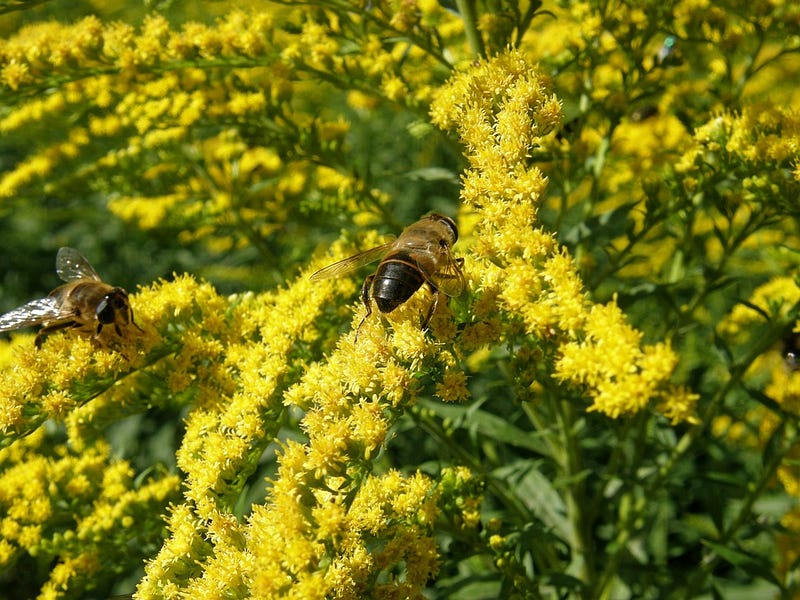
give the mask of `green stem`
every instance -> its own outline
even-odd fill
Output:
[[[584,470],[582,454],[577,434],[577,421],[574,407],[568,399],[558,401],[558,409],[561,422],[560,432],[563,444],[563,458],[561,466],[567,481],[571,481],[565,499],[568,517],[571,523],[569,544],[572,552],[571,562],[568,572],[588,585],[594,578],[593,542],[591,520],[587,512],[589,505],[586,496],[585,478],[581,476]]]
[[[415,423],[434,438],[442,448],[446,448],[457,461],[485,477],[487,490],[499,500],[509,511],[515,521],[522,523],[530,523],[533,517],[530,512],[521,500],[508,490],[504,482],[497,480],[487,472],[486,465],[481,463],[476,455],[472,454],[462,445],[455,442],[440,423],[426,414],[424,409],[415,407],[408,411]],[[532,543],[534,549],[532,553],[537,569],[547,573],[560,572],[562,562],[555,553],[552,545],[543,540],[542,543]]]
[[[772,452],[761,471],[761,476],[757,483],[748,486],[748,493],[740,507],[738,513],[728,527],[721,531],[716,542],[721,545],[727,545],[733,540],[737,532],[752,518],[752,507],[770,483],[774,481],[775,473],[792,446],[791,436],[785,436],[787,420],[785,416],[773,432],[770,440],[766,445],[773,448],[780,445],[780,450]],[[694,572],[687,585],[684,596],[687,600],[698,597],[699,593],[709,576],[722,559],[714,550],[708,550],[698,569]]]
[[[477,15],[474,0],[456,0],[456,5],[464,23],[465,33],[469,44],[473,54],[479,57],[485,57],[485,49],[481,35],[477,27]]]
[[[700,418],[702,424],[692,428],[682,436],[665,462],[659,467],[651,481],[642,488],[642,499],[654,499],[664,487],[666,481],[680,460],[686,456],[697,440],[708,434],[708,426],[713,420],[725,398],[741,383],[745,373],[755,359],[768,349],[774,342],[775,337],[774,332],[768,332],[758,340],[743,359],[729,369],[730,377],[710,401]],[[631,493],[627,493],[630,499],[631,509],[625,512],[617,527],[617,535],[608,547],[607,562],[598,580],[594,597],[599,599],[609,597],[621,557],[627,543],[637,528],[636,523],[642,520],[650,503],[646,501],[637,502]],[[773,466],[771,461],[764,470],[764,474],[758,485],[753,487],[751,497],[745,504],[740,514],[729,529],[728,535],[732,536],[748,516],[752,504],[770,481],[780,460],[787,450],[776,452],[778,463]],[[774,323],[774,331],[781,331],[786,325],[782,323]],[[792,311],[800,309],[800,303],[793,307]]]

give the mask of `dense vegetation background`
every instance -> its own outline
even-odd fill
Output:
[[[135,592],[136,598],[757,598],[798,596],[798,308],[800,164],[800,9],[791,2],[432,2],[68,2],[0,2],[0,313],[56,288],[55,255],[59,246],[77,247],[107,281],[128,289],[141,332],[125,330],[120,347],[102,348],[77,335],[53,334],[35,351],[32,329],[3,335],[0,350],[0,598],[100,598]],[[437,310],[428,331],[418,328],[431,296],[425,289],[389,317],[371,317],[353,341],[363,310],[357,293],[368,270],[316,283],[307,276],[329,263],[376,244],[433,210],[456,218],[469,290]]]

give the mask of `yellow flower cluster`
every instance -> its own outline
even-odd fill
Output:
[[[432,300],[426,286],[389,315],[374,313],[354,332],[339,337],[338,326],[357,287],[350,277],[309,282],[314,266],[277,291],[224,296],[188,275],[156,283],[130,296],[139,326],[121,352],[100,350],[83,339],[57,333],[35,352],[26,336],[0,347],[0,429],[10,447],[0,451],[0,563],[11,566],[21,552],[52,556],[58,561],[41,597],[54,598],[102,574],[105,542],[123,547],[142,519],[157,539],[155,516],[166,511],[166,539],[147,564],[137,598],[319,598],[418,597],[442,566],[436,522],[445,521],[500,561],[516,559],[517,542],[497,525],[480,535],[482,482],[466,467],[400,472],[382,462],[399,417],[433,398],[453,403],[491,395],[477,378],[488,359],[515,370],[509,402],[537,426],[539,396],[564,400],[581,394],[589,411],[620,419],[652,408],[673,424],[696,424],[696,393],[670,383],[679,358],[669,343],[647,343],[614,299],[602,305],[592,299],[571,255],[538,221],[550,178],[563,177],[564,206],[589,196],[603,199],[598,211],[632,202],[628,192],[662,165],[670,163],[680,192],[694,203],[700,190],[733,224],[748,224],[754,201],[769,207],[768,217],[792,207],[799,183],[797,114],[769,105],[718,116],[691,135],[678,118],[660,113],[645,124],[625,117],[630,96],[657,97],[656,112],[675,99],[679,86],[667,86],[656,40],[630,41],[651,23],[643,9],[628,5],[603,14],[590,2],[576,2],[560,12],[578,25],[520,43],[551,64],[560,88],[591,106],[577,136],[556,135],[564,110],[529,54],[510,49],[486,60],[466,61],[461,44],[467,14],[452,15],[434,0],[388,0],[347,5],[321,0],[310,11],[234,12],[212,25],[192,23],[175,30],[163,17],[149,16],[139,28],[88,18],[72,26],[37,24],[0,43],[0,97],[42,90],[0,115],[0,132],[13,133],[68,120],[70,128],[50,136],[0,177],[0,198],[21,196],[39,181],[51,192],[66,182],[97,182],[115,214],[148,229],[167,223],[182,229],[180,241],[208,240],[213,251],[260,246],[310,206],[343,209],[358,225],[371,226],[386,197],[364,184],[342,157],[350,124],[317,109],[327,101],[320,79],[344,89],[352,108],[370,108],[380,99],[417,110],[429,104],[432,123],[459,135],[467,161],[458,223],[470,298],[440,303],[426,331],[418,327]],[[134,484],[135,471],[101,442],[104,427],[121,416],[162,405],[184,410],[184,433],[176,453],[177,475]],[[734,22],[705,1],[678,2],[678,34],[732,48],[756,32],[752,23]],[[759,290],[748,305],[736,307],[718,332],[735,338],[765,314],[784,320],[800,296],[792,280],[784,277]],[[764,392],[788,414],[798,411],[798,372],[771,354],[772,378]],[[513,22],[500,12],[484,12],[474,23],[488,48],[512,36]],[[264,498],[247,507],[250,475],[273,459],[277,466]],[[755,414],[754,444],[762,444],[782,426],[776,413]],[[45,420],[65,427],[68,443],[47,454]],[[798,495],[800,477],[788,462],[776,471],[787,493]],[[72,498],[84,509],[65,532],[52,532]],[[598,519],[571,500],[568,517],[576,523]],[[720,418],[714,430],[740,434],[744,425]],[[566,456],[579,445],[549,457],[571,478]],[[700,214],[697,226],[711,232],[719,223]],[[720,59],[711,70],[721,80],[731,65]],[[709,245],[709,257],[722,258],[730,248]],[[360,325],[365,310],[357,299],[352,324]],[[463,70],[436,89],[454,63]],[[637,222],[639,232],[650,217],[648,204]],[[334,245],[332,261],[344,257],[344,245]],[[781,4],[780,13],[792,21],[794,10]],[[543,453],[557,445],[544,435]],[[536,161],[550,159],[547,176]],[[378,245],[371,232],[364,244]]]
[[[355,487],[344,485],[350,464],[360,464],[375,456],[385,440],[391,410],[409,398],[411,376],[398,357],[413,355],[418,362],[420,345],[409,349],[399,343],[396,359],[375,325],[365,327],[359,345],[346,344],[347,352],[332,357],[325,377],[311,369],[304,382],[282,397],[302,340],[316,339],[316,323],[324,306],[355,290],[350,282],[334,280],[313,284],[304,274],[289,288],[268,294],[223,298],[209,286],[184,276],[143,289],[131,296],[132,307],[143,332],[130,340],[126,354],[95,349],[84,339],[66,335],[52,335],[40,351],[19,347],[13,368],[6,372],[7,433],[29,431],[45,417],[66,419],[71,445],[83,460],[92,460],[98,430],[122,411],[142,410],[155,399],[193,406],[186,419],[186,432],[177,456],[184,487],[182,502],[174,507],[169,518],[170,537],[149,566],[139,592],[145,597],[170,596],[182,580],[184,592],[194,597],[214,597],[220,589],[249,589],[259,577],[253,565],[267,559],[261,546],[246,551],[249,538],[260,539],[269,527],[254,515],[252,524],[240,524],[232,511],[246,477],[282,423],[283,404],[294,398],[309,411],[303,425],[309,437],[308,447],[287,445],[281,469],[302,468],[309,479],[282,476],[274,483],[273,502],[278,508],[296,496],[297,490],[281,494],[283,486],[317,482],[320,496],[313,520],[304,525],[310,532],[317,518],[329,526],[318,534],[329,541],[341,534],[327,511],[332,502],[326,490],[342,489],[332,500],[343,504]],[[345,579],[348,564],[357,560],[349,551],[367,555],[367,536],[382,535],[388,542],[381,560],[363,574],[358,586],[372,580],[368,572],[390,571],[401,562],[408,565],[409,576],[399,589],[419,589],[436,568],[435,544],[430,534],[436,505],[431,482],[421,475],[407,479],[396,473],[379,477],[360,491],[345,518],[362,522],[363,540],[342,554],[335,568]],[[95,511],[80,528],[95,535],[120,519],[130,528],[126,505],[145,500],[149,491],[130,491],[130,469],[117,472],[128,479],[114,480],[111,468],[99,489],[115,503],[94,502]],[[36,524],[13,525],[10,520],[6,539],[38,542]],[[66,479],[74,498],[95,489],[85,476],[70,473]],[[385,513],[367,517],[379,490],[385,494]],[[75,565],[67,562],[52,577],[75,577]],[[285,456],[296,456],[293,447],[307,457],[307,463],[296,465]],[[385,357],[385,365],[372,362],[371,351]],[[288,552],[301,541],[282,538]],[[288,512],[275,515],[282,527]],[[11,380],[27,386],[15,392]],[[23,473],[9,468],[6,478]],[[177,478],[169,478],[173,495]],[[86,576],[99,571],[100,561]]]
[[[699,237],[705,238],[706,260],[719,265],[726,261],[759,278],[769,272],[780,272],[785,259],[761,252],[762,248],[783,246],[790,247],[796,244],[796,235],[782,226],[782,218],[792,219],[796,211],[795,199],[800,193],[800,172],[796,169],[800,156],[800,120],[792,109],[777,106],[770,101],[747,104],[739,113],[725,112],[707,121],[697,129],[670,170],[668,177],[672,193],[671,202],[688,207],[701,200],[704,208],[693,216],[693,229]],[[740,249],[752,254],[740,266],[731,251]],[[728,325],[734,326],[738,318],[733,318]],[[792,268],[791,260],[784,268]]]
[[[370,465],[386,441],[387,432],[399,410],[415,401],[415,371],[427,371],[450,355],[425,342],[417,324],[408,313],[420,312],[420,303],[414,299],[390,316],[395,333],[387,339],[377,318],[366,321],[355,345],[353,333],[341,339],[335,351],[323,362],[311,365],[301,380],[286,392],[283,402],[289,407],[301,407],[305,413],[299,425],[308,437],[307,443],[285,442],[279,455],[280,467],[267,506],[255,506],[244,535],[253,561],[247,565],[252,598],[306,597],[311,598],[350,598],[383,596],[416,597],[437,569],[438,553],[432,527],[439,511],[434,483],[420,473],[406,477],[394,471],[381,475],[372,474]]]
[[[774,278],[754,290],[747,303],[739,303],[734,306],[726,319],[719,326],[719,330],[729,336],[737,336],[752,330],[752,325],[768,318],[777,321],[785,320],[797,306],[800,301],[800,289],[793,278],[785,276]]]
[[[55,336],[38,351],[29,340],[16,348],[14,366],[1,372],[0,379],[2,383],[0,429],[5,435],[16,436],[28,433],[48,418],[62,419],[74,409],[109,388],[115,380],[122,377],[132,369],[133,365],[122,352],[99,352],[89,339]],[[86,386],[79,384],[86,379],[95,383]]]
[[[163,16],[154,14],[146,18],[139,34],[130,25],[120,22],[106,26],[95,16],[88,17],[68,27],[54,21],[45,21],[25,27],[14,37],[4,40],[0,46],[0,81],[9,88],[16,90],[27,85],[42,86],[54,75],[75,73],[76,69],[85,73],[104,69],[110,72],[154,70],[171,61],[185,61],[197,59],[253,58],[264,53],[272,33],[272,17],[266,12],[251,14],[240,11],[232,11],[215,28],[197,23],[186,24],[181,32],[172,32],[169,23]]]
[[[52,23],[24,28],[0,47],[0,67],[14,65],[28,74],[25,82],[14,79],[14,85],[48,89],[28,99],[15,95],[16,104],[0,118],[0,132],[37,131],[36,142],[19,162],[0,176],[0,198],[23,197],[30,190],[58,195],[71,187],[102,186],[114,213],[146,229],[166,225],[181,230],[184,243],[206,238],[217,251],[248,244],[259,247],[305,204],[329,204],[328,208],[385,202],[380,193],[365,186],[340,160],[339,152],[350,125],[340,118],[328,122],[308,101],[318,95],[318,88],[298,81],[303,75],[279,57],[272,20],[281,13],[236,11],[210,25],[191,23],[174,30],[162,16],[149,16],[139,29],[123,23],[103,24],[93,16],[70,26]],[[304,96],[304,110],[293,110],[291,103],[295,89]],[[64,48],[70,60],[56,60]],[[398,65],[402,57],[391,55]]]
[[[635,279],[666,270],[663,259],[673,254],[673,238],[653,232],[673,210],[665,205],[676,200],[674,191],[664,189],[660,173],[677,165],[683,174],[678,176],[687,204],[701,190],[720,190],[723,205],[738,206],[753,200],[779,205],[798,195],[792,149],[798,147],[791,112],[777,107],[797,105],[797,89],[792,86],[799,10],[787,2],[758,2],[741,11],[724,4],[685,0],[663,7],[672,33],[666,37],[658,15],[635,5],[618,4],[612,11],[595,2],[574,2],[553,8],[556,17],[524,38],[521,47],[549,73],[554,73],[552,85],[566,101],[566,123],[561,135],[542,143],[541,157],[557,157],[549,173],[555,190],[548,207],[560,214],[625,215],[640,237],[632,244],[627,229],[608,243],[613,261],[621,255],[636,257],[614,268],[614,274]],[[724,111],[722,135],[734,134],[720,144],[740,146],[745,155],[732,156],[733,146],[721,154],[698,145],[691,135],[696,124]],[[584,252],[585,243],[575,252],[585,272],[594,267],[597,256]],[[771,98],[774,105],[748,105],[752,98]],[[723,250],[713,245],[706,251],[715,259]],[[789,154],[788,164],[775,162],[775,158]],[[716,171],[717,181],[709,180],[708,170]],[[714,195],[706,193],[703,198],[710,202]],[[702,226],[720,226],[710,220]],[[743,162],[736,166],[725,158]]]
[[[108,577],[114,572],[113,564],[120,572],[144,558],[134,549],[159,540],[162,526],[159,514],[169,502],[177,499],[180,480],[176,475],[152,476],[142,483],[134,484],[132,467],[126,462],[113,459],[109,447],[103,442],[92,443],[76,451],[55,442],[43,427],[34,433],[0,452],[0,568],[11,569],[23,554],[55,564],[38,597],[45,599],[61,597],[63,590],[69,589],[74,593],[94,587],[99,579]]]
[[[302,27],[302,33],[284,46],[281,56],[289,63],[304,70],[321,73],[345,82],[359,82],[349,97],[355,107],[370,107],[380,98],[412,107],[424,107],[428,102],[434,85],[444,77],[451,62],[467,58],[453,54],[463,33],[462,21],[435,2],[380,0],[369,4],[368,17],[357,4],[346,8],[347,18],[341,18],[342,4],[326,1],[318,4],[325,9],[321,16],[307,15]],[[449,51],[448,55],[443,54],[446,45]]]
[[[229,324],[219,317],[228,307],[228,302],[222,298],[207,284],[197,284],[192,277],[183,276],[170,283],[160,283],[131,297],[132,309],[141,331],[132,327],[123,330],[124,345],[115,351],[100,350],[88,339],[82,337],[54,335],[38,350],[30,343],[16,346],[14,366],[0,373],[3,389],[0,399],[4,410],[0,427],[7,436],[18,436],[33,430],[47,418],[62,420],[81,406],[93,410],[125,398],[135,386],[138,379],[162,378],[169,383],[169,393],[177,395],[187,389],[201,372],[219,389],[204,389],[212,399],[230,387],[222,369],[211,373],[198,367],[203,360],[220,355],[218,337],[229,329]],[[88,423],[94,419],[91,413],[80,413]],[[132,387],[113,385],[119,380],[128,382]],[[177,349],[186,350],[175,356],[169,355]],[[192,400],[203,401],[206,397],[201,395]]]
[[[104,138],[115,140],[118,146],[106,154],[92,157],[96,164],[87,166],[82,161],[83,177],[89,177],[93,169],[114,167],[136,160],[143,152],[185,142],[190,128],[212,119],[241,119],[247,115],[264,114],[272,90],[281,87],[285,79],[276,72],[263,74],[267,82],[255,93],[234,90],[230,79],[216,75],[212,65],[235,66],[237,60],[246,61],[252,68],[258,55],[266,51],[266,41],[271,35],[271,18],[263,12],[252,16],[235,10],[215,27],[189,25],[182,31],[171,31],[166,20],[159,16],[148,17],[138,33],[129,25],[120,23],[105,25],[92,16],[71,26],[51,22],[24,28],[0,48],[0,64],[14,63],[24,65],[33,85],[54,88],[44,95],[20,104],[0,121],[0,131],[11,132],[26,127],[40,127],[52,121],[56,132],[62,128],[54,119],[68,111],[83,114],[73,129],[65,132],[68,142],[57,142],[34,153],[0,180],[0,195],[10,197],[35,179],[60,174],[61,165],[79,157],[81,147]],[[68,82],[53,87],[49,81],[62,71]],[[70,60],[53,62],[62,48],[69,52]],[[188,69],[182,61],[197,59]],[[204,58],[214,64],[199,68]],[[89,111],[81,108],[87,105],[94,107]]]
[[[527,159],[544,137],[559,124],[560,102],[548,92],[534,69],[519,52],[508,52],[454,77],[452,82],[441,90],[431,107],[432,120],[442,128],[457,128],[466,147],[471,166],[464,176],[462,199],[480,217],[474,233],[477,239],[475,262],[470,264],[469,272],[480,295],[495,299],[507,318],[521,318],[526,333],[556,344],[556,376],[562,381],[584,387],[593,400],[592,408],[614,417],[639,412],[654,400],[673,423],[692,419],[697,396],[668,384],[677,358],[666,344],[641,347],[641,334],[628,325],[616,305],[593,306],[584,293],[582,283],[571,257],[559,248],[552,236],[536,228],[536,213],[546,186],[546,177]]]
[[[380,450],[398,408],[414,400],[413,366],[438,371],[440,360],[453,360],[410,332],[420,330],[403,311],[396,316],[395,335],[386,339],[377,320],[365,323],[356,346],[350,334],[325,362],[309,367],[299,382],[283,393],[293,375],[294,353],[318,335],[315,325],[324,306],[354,291],[352,283],[335,280],[311,282],[303,275],[288,288],[274,293],[225,299],[187,276],[134,294],[134,309],[146,332],[154,327],[166,338],[148,354],[159,357],[143,371],[127,378],[108,397],[108,401],[120,403],[154,379],[166,382],[168,392],[194,406],[186,418],[186,434],[176,456],[184,478],[183,501],[173,508],[168,519],[170,536],[147,568],[137,593],[141,597],[171,597],[179,593],[193,597],[218,597],[222,589],[256,598],[280,597],[288,593],[309,593],[308,597],[358,597],[366,590],[390,590],[405,597],[416,594],[437,569],[438,551],[431,531],[438,511],[434,482],[420,474],[409,477],[394,472],[374,476],[368,466]],[[306,412],[300,424],[309,442],[284,442],[278,457],[280,468],[265,506],[254,506],[250,520],[241,524],[232,511],[245,479],[283,422],[283,407],[300,407]],[[81,431],[112,407],[98,399],[74,413],[73,431]],[[475,503],[466,503],[473,515],[464,519],[474,523]],[[174,348],[175,354],[163,356],[160,347]],[[393,575],[402,566],[405,575],[396,581]],[[383,551],[375,552],[375,540],[382,540]],[[420,313],[420,301],[409,302]]]
[[[250,519],[248,541],[254,555],[251,597],[259,599],[290,597],[319,598],[418,597],[427,580],[437,572],[438,552],[436,542],[432,536],[433,522],[438,513],[436,494],[428,478],[420,474],[405,477],[394,471],[381,476],[370,475],[361,481],[354,496],[348,498],[346,478],[327,480],[327,490],[324,481],[299,488],[292,480],[304,481],[305,470],[301,467],[303,450],[296,445],[290,445],[281,459],[281,468],[274,492],[274,503],[265,508],[257,507]],[[298,466],[302,469],[298,472],[291,471]]]
[[[693,178],[689,182],[696,184],[696,178],[703,172],[704,162],[708,156],[718,157],[719,165],[742,176],[743,193],[737,189],[729,198],[738,201],[763,201],[767,198],[796,191],[800,183],[796,173],[788,169],[797,165],[800,140],[800,119],[794,111],[768,103],[759,103],[746,106],[739,114],[725,113],[714,118],[697,129],[694,136],[694,142],[685,152],[681,160],[675,167],[677,172]]]
[[[232,303],[188,279],[181,279],[170,289],[175,307],[163,304],[171,297],[163,288],[142,292],[137,297],[144,307],[142,319],[160,319],[166,328],[178,313],[196,314],[191,325],[180,333],[181,350],[173,359],[162,361],[170,392],[179,396],[191,392],[193,408],[186,420],[186,434],[177,455],[178,465],[185,475],[184,503],[173,510],[169,520],[172,537],[166,541],[158,557],[149,565],[142,590],[163,590],[191,576],[202,575],[200,567],[208,554],[213,552],[218,563],[228,560],[242,561],[236,545],[240,525],[230,511],[243,483],[239,475],[250,468],[279,427],[280,398],[276,393],[292,363],[289,357],[296,341],[309,328],[327,296],[320,294],[304,279],[292,288],[276,295],[244,296]],[[191,584],[195,589],[210,584],[206,577],[199,577]],[[303,304],[307,310],[301,313],[288,309]],[[295,319],[286,319],[289,314],[297,315]],[[211,537],[211,545],[205,541],[205,536]],[[197,597],[211,597],[202,593]]]

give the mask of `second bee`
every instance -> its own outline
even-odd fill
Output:
[[[426,327],[438,304],[440,291],[449,297],[459,296],[465,290],[465,281],[462,270],[463,259],[455,259],[450,251],[458,238],[458,228],[450,217],[432,213],[404,229],[397,239],[332,264],[312,274],[311,279],[316,280],[339,276],[382,258],[377,270],[366,278],[362,287],[361,298],[366,308],[366,314],[359,325],[358,330],[372,313],[370,299],[374,299],[379,310],[383,313],[389,313],[405,302],[426,282],[433,292],[433,300],[422,323],[422,328]]]

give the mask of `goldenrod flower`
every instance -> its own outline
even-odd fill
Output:
[[[564,250],[559,250],[552,237],[536,229],[536,212],[548,182],[539,170],[528,165],[527,156],[556,125],[560,115],[558,99],[548,93],[537,74],[519,53],[509,52],[455,77],[440,93],[431,109],[433,121],[443,127],[457,127],[468,149],[472,166],[467,172],[461,198],[483,219],[476,230],[480,258],[471,269],[479,288],[499,291],[500,308],[522,320],[528,333],[550,337],[557,333],[556,376],[562,381],[584,386],[593,401],[592,408],[613,417],[639,412],[671,388],[668,382],[677,359],[667,345],[641,347],[641,334],[628,325],[616,305],[591,305],[572,259]],[[694,403],[670,391],[668,396],[676,399],[675,407],[666,399],[663,409],[674,419],[690,419]],[[496,268],[498,260],[503,267],[501,274]]]

